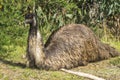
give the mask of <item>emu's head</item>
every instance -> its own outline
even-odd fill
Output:
[[[27,13],[25,16],[25,23],[28,24],[32,25],[36,25],[36,21],[35,14],[31,13]]]

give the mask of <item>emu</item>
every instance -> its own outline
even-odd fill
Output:
[[[43,44],[41,35],[39,29],[38,24],[36,19],[36,15],[32,13],[29,13],[25,15],[26,23],[31,25],[30,26],[28,38],[27,55],[28,63],[26,63],[29,65],[27,66],[40,68],[48,70],[58,70],[62,68],[68,69],[73,68],[78,66],[87,65],[88,63],[97,61],[106,59],[120,55],[120,53],[116,51],[113,47],[111,47],[108,45],[101,42],[97,36],[96,38],[96,36],[91,29],[84,25],[80,24],[69,24],[62,27],[52,33],[49,38],[45,45]]]

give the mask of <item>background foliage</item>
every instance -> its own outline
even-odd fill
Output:
[[[51,33],[51,32],[60,27],[66,24],[73,23],[79,23],[88,25],[103,41],[107,42],[113,40],[116,42],[117,40],[119,43],[120,37],[120,1],[118,0],[108,0],[110,1],[104,0],[36,0],[37,9],[37,13],[39,21],[40,29],[43,36],[44,41],[45,43],[47,39]],[[29,27],[24,27],[24,15],[25,15],[27,11],[27,7],[30,6],[32,11],[33,3],[36,1],[34,0],[0,0],[0,50],[0,55],[6,56],[6,55],[14,53],[25,53],[27,39],[27,35]],[[15,51],[18,50],[17,52]]]

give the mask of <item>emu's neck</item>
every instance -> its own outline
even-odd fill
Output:
[[[33,19],[33,23],[29,25],[31,26],[30,27],[28,39],[28,50],[29,60],[34,62],[34,65],[42,64],[44,60],[45,56],[45,54],[43,52],[43,46],[41,34],[40,34],[38,26],[35,19],[34,21]]]

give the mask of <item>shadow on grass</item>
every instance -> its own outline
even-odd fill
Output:
[[[2,62],[4,64],[17,67],[24,68],[26,68],[26,65],[23,63],[18,63],[20,62],[17,63],[3,59],[4,58],[0,58],[0,62]]]

